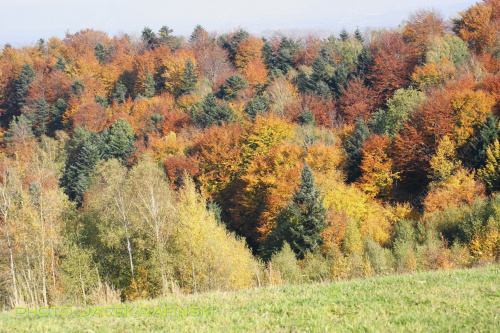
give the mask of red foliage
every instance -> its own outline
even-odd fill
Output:
[[[374,106],[374,102],[372,96],[373,92],[369,88],[364,85],[363,80],[359,78],[355,78],[349,82],[347,86],[343,91],[343,93],[339,100],[339,114],[343,117],[347,124],[350,124],[360,117],[365,120],[369,119]]]

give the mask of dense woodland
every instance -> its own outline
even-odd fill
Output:
[[[86,304],[165,296],[171,293],[238,289],[269,284],[327,281],[419,270],[464,267],[500,260],[500,178],[500,0],[488,0],[474,5],[447,21],[438,12],[422,10],[411,14],[399,29],[343,32],[323,40],[315,37],[292,38],[280,35],[260,39],[241,29],[217,36],[198,25],[189,38],[176,37],[166,25],[157,32],[145,27],[139,39],[124,35],[110,37],[102,31],[86,30],[16,49],[6,44],[0,52],[0,300],[4,306]]]

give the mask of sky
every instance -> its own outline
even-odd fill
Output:
[[[456,16],[457,12],[465,9],[476,2],[475,0],[411,0],[253,0],[240,1],[232,0],[50,0],[0,0],[0,46],[9,43],[14,46],[31,45],[41,38],[47,39],[52,36],[63,38],[67,32],[73,33],[86,28],[105,31],[111,36],[121,32],[138,36],[145,26],[157,31],[165,24],[173,29],[175,35],[190,35],[196,25],[201,24],[207,31],[228,32],[240,27],[257,34],[274,30],[325,30],[340,31],[344,26],[349,30],[368,28],[396,27],[412,12],[420,8],[438,10],[447,18]]]

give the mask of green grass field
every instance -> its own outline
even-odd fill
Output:
[[[486,267],[465,270],[424,272],[415,274],[381,277],[330,284],[311,284],[271,287],[235,292],[218,292],[195,295],[180,295],[158,300],[136,302],[119,306],[135,307],[130,312],[136,316],[108,317],[96,315],[87,317],[80,316],[87,312],[87,308],[73,309],[73,315],[66,317],[59,316],[41,317],[21,315],[16,316],[14,309],[0,313],[0,332],[193,332],[343,332],[347,331],[378,332],[500,332],[500,265],[491,265]],[[165,307],[213,307],[217,310],[211,316],[209,311],[202,316],[174,316],[170,314],[164,315]],[[149,307],[151,312],[158,306],[162,314],[138,316],[141,307]],[[108,309],[107,313],[112,314],[115,309]],[[196,310],[192,309],[190,314],[195,314]],[[103,305],[98,310],[105,310]]]

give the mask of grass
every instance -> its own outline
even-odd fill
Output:
[[[368,279],[326,284],[310,284],[270,287],[234,292],[217,292],[194,295],[176,295],[168,298],[128,303],[119,306],[134,306],[134,312],[140,307],[215,307],[216,311],[212,316],[171,316],[81,317],[87,308],[74,309],[71,317],[53,316],[49,317],[15,316],[14,310],[0,313],[0,332],[136,332],[140,331],[157,332],[341,332],[349,331],[384,332],[500,332],[500,265],[489,266],[467,270],[433,271],[403,275],[376,277]]]

